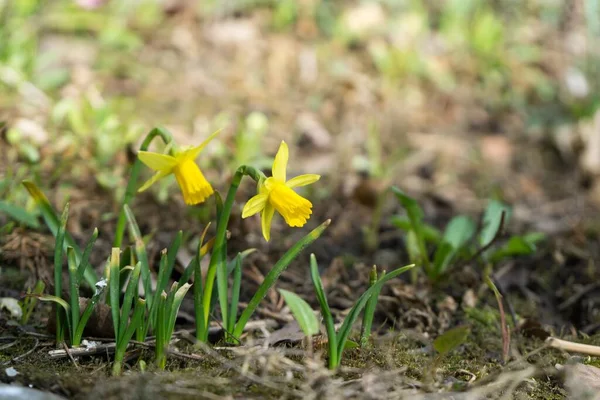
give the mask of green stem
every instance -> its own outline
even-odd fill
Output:
[[[265,176],[259,171],[252,167],[246,166],[242,166],[237,169],[233,179],[217,224],[217,232],[215,238],[215,242],[208,269],[205,282],[202,302],[204,315],[204,328],[208,330],[209,322],[211,301],[215,277],[217,278],[219,301],[221,309],[223,326],[228,326],[227,287],[227,273],[226,264],[224,261],[225,256],[224,251],[226,243],[226,234],[228,222],[231,212],[237,190],[244,175],[251,176],[257,183]]]
[[[138,179],[142,162],[136,157],[126,189],[117,223],[115,234],[115,238],[112,246],[120,249],[124,235],[126,220],[126,216],[122,206],[129,205],[136,192]],[[167,144],[172,141],[172,136],[165,128],[153,128],[147,135],[140,147],[139,151],[147,151],[154,138],[160,136],[164,143]]]
[[[265,277],[263,281],[242,313],[233,331],[233,337],[239,339],[243,331],[246,324],[258,306],[260,302],[266,295],[268,291],[274,284],[278,278],[296,256],[309,245],[321,236],[321,235],[330,224],[332,220],[327,220],[304,237],[288,250],[274,266]]]

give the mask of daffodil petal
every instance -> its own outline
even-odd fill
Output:
[[[304,186],[311,184],[319,180],[320,179],[320,175],[314,174],[303,174],[305,175],[300,175],[293,178],[287,181],[286,184],[287,187],[292,188]]]
[[[156,171],[169,171],[177,165],[177,161],[175,157],[159,153],[143,151],[138,151],[138,158],[147,166],[152,169]]]
[[[278,180],[282,182],[286,182],[286,169],[289,157],[289,152],[287,144],[283,140],[275,157],[272,169],[272,176]]]
[[[242,214],[242,218],[246,218],[251,216],[259,212],[264,209],[268,198],[268,194],[258,194],[248,200],[243,209]]]
[[[156,172],[154,176],[143,184],[138,190],[138,192],[142,192],[149,188],[152,185],[159,180],[170,174],[170,171],[166,170],[162,170],[164,171],[160,171]]]
[[[270,239],[270,234],[271,224],[275,211],[274,207],[268,202],[267,202],[262,212],[261,217],[261,225],[264,238],[268,242]]]
[[[177,158],[181,160],[181,162],[188,160],[195,160],[199,154],[221,131],[221,128],[212,134],[203,142],[199,145],[191,148],[187,150],[180,154]]]

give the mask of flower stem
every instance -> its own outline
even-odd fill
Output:
[[[121,207],[114,238],[113,247],[121,248],[121,246],[124,234],[126,220],[126,216],[122,206],[129,205],[135,194],[138,179],[142,162],[137,158],[133,165]],[[142,143],[139,150],[143,151],[147,151],[151,143],[155,137],[160,136],[164,143],[167,144],[172,141],[172,136],[166,129],[158,127],[160,128],[155,128],[150,131]]]
[[[228,321],[228,305],[227,296],[228,292],[227,279],[226,252],[226,232],[229,219],[237,190],[244,175],[248,175],[258,182],[265,177],[259,170],[249,166],[240,166],[233,177],[229,190],[217,223],[217,230],[213,250],[207,272],[202,301],[205,323],[203,328],[208,329],[209,323],[212,294],[214,286],[214,281],[216,276],[218,286],[219,302],[221,310],[223,326],[229,326]]]

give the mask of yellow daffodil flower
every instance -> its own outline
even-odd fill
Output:
[[[270,238],[270,232],[272,219],[276,210],[282,215],[288,225],[292,227],[302,227],[307,221],[312,213],[312,203],[296,193],[293,188],[311,184],[319,180],[321,176],[314,174],[307,174],[298,176],[286,181],[286,169],[289,157],[287,144],[282,141],[274,161],[272,169],[272,176],[258,184],[258,193],[247,202],[243,209],[242,218],[246,218],[255,214],[261,212],[261,222],[263,235],[268,242]]]
[[[185,203],[191,205],[202,203],[215,192],[204,176],[195,161],[198,155],[209,142],[220,132],[216,131],[206,140],[198,146],[192,147],[176,153],[173,156],[165,154],[143,151],[138,151],[138,157],[145,165],[154,170],[157,171],[153,177],[142,185],[142,187],[137,191],[141,192],[147,189],[153,184],[159,180],[171,174],[174,174],[182,192]]]

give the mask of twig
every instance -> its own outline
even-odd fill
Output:
[[[108,343],[95,346],[85,347],[81,347],[71,348],[70,351],[71,356],[75,356],[94,355],[106,352],[107,355],[114,352],[116,345],[115,343]],[[53,358],[60,358],[64,357],[68,355],[65,350],[61,349],[56,350],[51,350],[48,354]]]
[[[592,356],[600,356],[600,346],[589,345],[568,341],[552,337],[549,337],[545,340],[549,347],[559,349],[564,351],[580,353],[585,354]]]
[[[79,367],[71,353],[68,346],[67,346],[65,342],[62,343],[65,352],[74,365],[77,370],[79,370]]]

